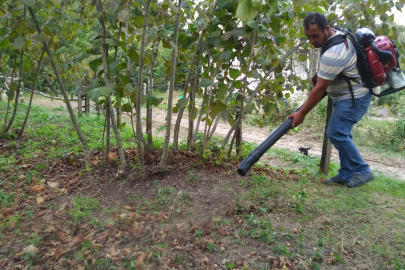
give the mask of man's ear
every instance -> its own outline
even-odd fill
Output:
[[[331,28],[329,25],[326,25],[325,30],[327,32],[329,32]]]

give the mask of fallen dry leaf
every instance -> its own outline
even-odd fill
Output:
[[[143,269],[142,264],[145,259],[147,255],[148,254],[144,253],[143,254],[142,253],[138,259],[137,258],[136,265],[136,269],[140,269],[141,270]]]
[[[62,243],[66,241],[67,237],[67,233],[65,232],[61,229],[57,227],[55,228],[56,230],[56,232],[59,239]]]
[[[13,217],[14,211],[15,211],[13,207],[9,208],[7,208],[1,209],[2,215],[3,213],[3,218],[7,218],[6,219],[11,217],[12,215]]]
[[[65,250],[64,248],[60,247],[58,247],[57,250],[56,250],[54,255],[56,260],[59,260],[60,257],[69,252],[69,250],[67,249]]]
[[[36,253],[38,249],[34,246],[32,245],[30,245],[26,247],[22,250],[26,253]]]
[[[77,235],[77,236],[73,238],[71,242],[69,242],[68,246],[72,248],[77,246],[81,244],[84,240],[84,237],[81,235]]]
[[[112,246],[108,251],[109,254],[114,257],[118,255],[118,253],[114,246]]]
[[[45,186],[41,185],[35,185],[31,187],[31,190],[37,193],[41,193],[41,192],[45,191]]]
[[[39,196],[35,198],[37,199],[36,200],[37,204],[40,204],[44,202],[45,200],[46,199],[40,196]]]
[[[116,154],[112,152],[110,152],[107,156],[107,158],[111,161],[115,161],[117,158],[117,154]]]
[[[18,178],[20,179],[18,180],[22,180],[26,177],[25,176],[24,174],[20,174]]]
[[[91,164],[96,165],[98,165],[99,161],[99,159],[96,155],[95,157],[91,157],[90,160]]]
[[[54,188],[58,188],[60,184],[61,183],[57,182],[48,181],[47,184],[49,187]]]

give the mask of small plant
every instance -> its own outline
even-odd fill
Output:
[[[0,191],[0,206],[1,208],[5,208],[9,207],[13,204],[14,200],[14,196],[15,195],[6,193],[1,190]]]
[[[202,236],[203,232],[202,230],[195,230],[195,235],[198,239],[199,238]]]
[[[71,215],[73,215],[75,221],[78,221],[89,216],[91,211],[96,210],[99,208],[99,203],[97,199],[92,199],[86,196],[80,198],[76,195],[73,202],[73,208],[70,212]]]
[[[187,180],[190,182],[194,182],[198,179],[199,175],[195,173],[191,172],[190,171],[187,177]]]
[[[216,251],[217,247],[216,244],[215,244],[212,242],[211,242],[205,247],[207,248],[210,253],[211,251],[211,253]]]

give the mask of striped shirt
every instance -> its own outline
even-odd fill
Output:
[[[369,93],[369,89],[365,88],[362,83],[360,74],[356,66],[357,60],[356,50],[349,38],[348,41],[348,46],[344,43],[338,44],[330,48],[321,56],[320,61],[318,76],[323,79],[332,81],[327,89],[328,95],[332,98],[334,102],[342,100],[351,99],[351,96],[348,84],[344,79],[337,78],[338,74],[342,73],[349,77],[354,78],[359,82],[351,81],[354,95],[355,98],[360,98]],[[337,30],[335,35],[344,33]]]

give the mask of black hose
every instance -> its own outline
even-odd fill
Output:
[[[280,125],[269,137],[254,150],[242,161],[238,167],[237,171],[240,175],[245,176],[248,172],[252,165],[253,165],[260,159],[262,155],[270,149],[284,134],[288,132],[292,125],[293,119],[288,119]],[[301,109],[303,105],[302,105],[294,112],[298,112]],[[321,100],[327,95],[326,91]]]

